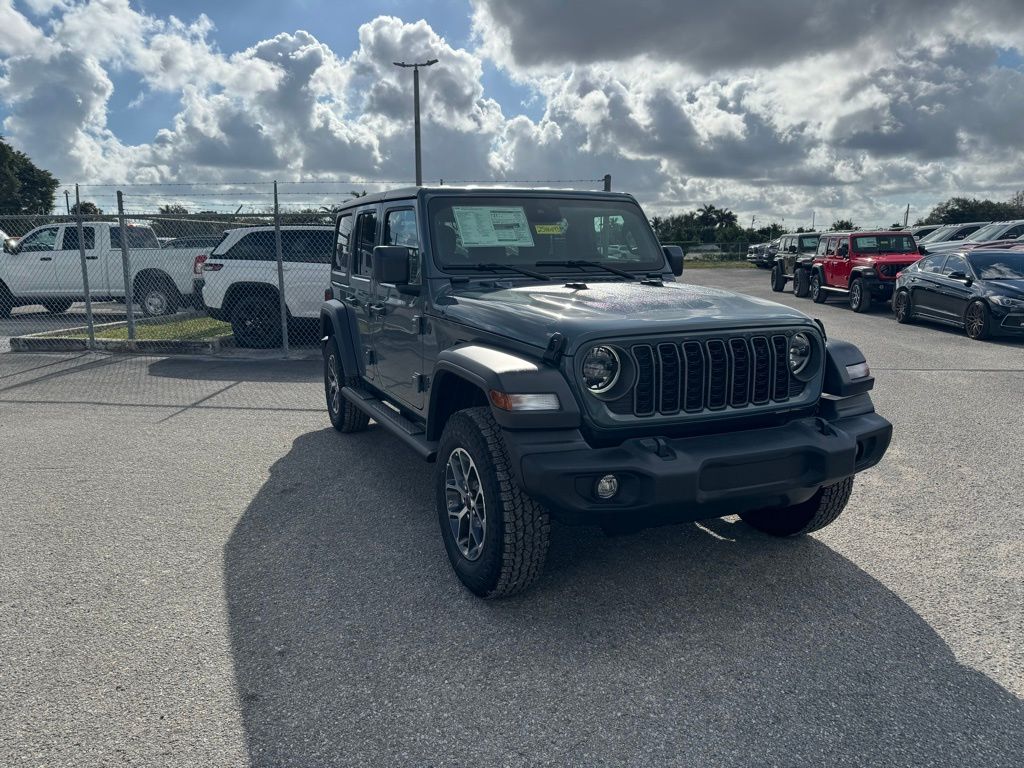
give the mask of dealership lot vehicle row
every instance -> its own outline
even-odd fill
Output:
[[[462,591],[437,546],[433,504],[421,493],[430,471],[380,428],[343,439],[327,423],[319,361],[245,361],[19,354],[0,356],[0,410],[6,466],[0,482],[0,582],[6,585],[0,605],[2,764],[91,765],[115,761],[153,765],[563,764],[694,763],[747,766],[752,753],[769,763],[1016,766],[1024,749],[1024,606],[1017,478],[1004,459],[1024,453],[1020,430],[1006,428],[1024,393],[1024,350],[1019,342],[974,343],[956,331],[910,326],[893,336],[891,317],[824,304],[813,313],[866,351],[878,375],[875,403],[898,426],[885,464],[862,475],[850,510],[832,526],[800,542],[774,541],[731,519],[610,539],[591,529],[555,527],[547,573],[527,596],[498,604],[479,602]],[[806,307],[804,300],[772,293],[762,272],[692,271],[685,279]],[[965,417],[964,392],[983,405]],[[39,484],[63,488],[40,503]],[[727,723],[730,738],[703,738]]]

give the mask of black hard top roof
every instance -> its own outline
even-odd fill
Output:
[[[375,203],[417,198],[443,197],[461,195],[483,196],[552,197],[588,199],[611,199],[635,201],[633,195],[623,192],[610,192],[591,190],[579,190],[559,188],[532,188],[468,186],[444,186],[403,187],[371,194],[345,201],[339,208],[346,209]]]

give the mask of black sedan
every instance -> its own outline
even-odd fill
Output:
[[[896,320],[902,324],[916,319],[935,321],[963,328],[967,336],[973,339],[985,339],[992,335],[1024,335],[1024,249],[979,249],[968,252],[941,253],[927,256],[903,270],[898,276],[892,304]]]

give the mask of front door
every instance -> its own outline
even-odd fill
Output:
[[[53,260],[60,227],[54,226],[37,230],[26,236],[19,244],[15,254],[2,254],[5,260],[3,275],[12,293],[16,296],[54,295],[56,287],[56,279]]]
[[[971,288],[966,284],[966,280],[949,277],[954,273],[960,273],[966,275],[972,274],[965,258],[959,254],[950,254],[947,258],[943,268],[941,276],[937,278],[939,285],[939,293],[937,297],[939,315],[952,322],[958,322],[963,320],[966,309],[974,294]]]
[[[69,224],[64,226],[60,244],[54,254],[54,265],[59,292],[70,297],[84,297],[84,291],[81,267],[82,266],[77,224]],[[101,259],[96,240],[96,232],[94,226],[83,226],[86,263],[90,294],[104,296],[109,294],[106,270],[107,259]],[[122,265],[119,257],[116,264]],[[118,278],[122,276],[119,269]],[[122,288],[118,293],[124,293]],[[123,279],[119,284],[123,285]]]
[[[828,239],[825,253],[824,264],[824,270],[827,285],[837,285],[836,280],[836,265],[840,259],[837,254],[837,250],[839,243],[839,238],[833,237]]]
[[[423,329],[421,316],[422,298],[417,290],[421,284],[420,242],[415,211],[412,207],[404,207],[400,205],[384,210],[382,244],[402,246],[409,248],[410,268],[410,286],[404,290],[392,285],[374,285],[374,297],[373,311],[378,314],[380,322],[375,331],[373,342],[379,380],[378,385],[394,398],[418,410],[423,408],[425,383],[422,367],[423,345]]]
[[[357,353],[361,355],[365,370],[365,378],[376,383],[377,369],[374,359],[372,339],[381,318],[375,308],[376,303],[372,283],[372,250],[378,242],[378,212],[375,207],[358,211],[350,245],[351,261],[349,284],[344,300],[353,310],[353,314],[357,318],[360,348]]]

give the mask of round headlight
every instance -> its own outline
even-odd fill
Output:
[[[807,334],[801,332],[796,334],[791,338],[789,346],[788,357],[790,370],[794,375],[798,375],[806,369],[812,357],[813,351],[813,344],[810,338]]]
[[[596,346],[589,350],[583,360],[582,373],[584,384],[589,391],[594,394],[603,394],[610,390],[617,382],[621,368],[621,364],[618,354],[613,348],[605,346]]]

